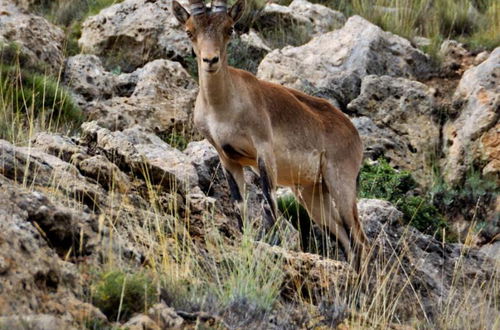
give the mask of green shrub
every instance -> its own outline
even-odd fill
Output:
[[[135,313],[141,312],[146,310],[158,299],[156,289],[152,279],[146,273],[135,273],[129,274],[120,270],[116,270],[100,274],[100,277],[92,288],[92,294],[93,304],[97,307],[107,316],[110,321],[118,320],[126,320]]]
[[[60,83],[57,78],[45,74],[44,66],[33,62],[21,54],[14,44],[0,45],[0,137],[13,142],[26,131],[31,131],[35,128],[42,128],[48,130],[74,130],[83,120],[83,115],[81,110],[77,105],[70,94]]]
[[[360,171],[359,196],[363,198],[374,198],[387,200],[394,204],[404,214],[403,218],[404,222],[413,226],[424,233],[431,235],[435,235],[441,239],[441,230],[447,227],[445,219],[427,196],[415,196],[412,191],[418,186],[409,172],[403,171],[397,171],[389,165],[388,161],[383,158],[372,164],[366,162]]]
[[[496,180],[486,179],[481,176],[481,172],[473,166],[467,172],[464,182],[459,186],[455,187],[451,186],[445,182],[440,172],[436,170],[434,182],[433,186],[430,191],[430,195],[433,202],[440,211],[451,217],[459,216],[469,220],[477,220],[486,219],[491,203],[496,197],[500,193],[500,189],[496,183]]]

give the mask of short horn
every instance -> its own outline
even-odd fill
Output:
[[[218,12],[222,12],[227,13],[227,0],[213,0],[212,3],[211,7],[211,11],[215,13]]]
[[[189,0],[190,8],[190,12],[192,16],[200,15],[206,13],[206,8],[204,3],[203,0]]]

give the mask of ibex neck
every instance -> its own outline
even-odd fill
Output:
[[[232,93],[233,84],[229,70],[227,64],[224,64],[217,73],[210,73],[203,71],[199,70],[199,77],[200,93],[202,94],[203,100],[206,104],[215,107],[219,107],[224,105],[228,103]]]

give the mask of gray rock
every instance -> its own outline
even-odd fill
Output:
[[[251,30],[247,33],[243,34],[240,37],[241,41],[246,44],[249,49],[253,49],[254,52],[263,53],[267,53],[271,51],[271,49],[265,42],[257,33],[254,29],[249,29]]]
[[[124,324],[124,328],[131,330],[159,330],[163,329],[157,325],[149,316],[142,314],[138,314],[130,319],[129,321]]]
[[[452,73],[462,68],[464,58],[468,56],[469,53],[463,44],[458,42],[454,40],[445,40],[441,45],[438,55],[442,58],[442,67],[445,72]]]
[[[66,61],[63,77],[63,83],[70,87],[74,92],[83,97],[84,101],[89,102],[93,100],[102,100],[111,98],[115,94],[116,76],[105,70],[99,57],[92,55],[84,55],[83,54],[69,57]]]
[[[65,38],[64,32],[58,27],[51,24],[44,18],[30,14],[21,10],[8,1],[1,1],[0,6],[0,42],[5,43],[14,43],[20,47],[20,52],[31,60],[32,64],[43,62],[52,73],[57,74],[62,70],[64,59],[63,50],[63,46]]]
[[[457,118],[446,123],[443,130],[444,134],[444,176],[447,182],[453,185],[459,185],[463,180],[468,169],[473,165],[486,164],[482,169],[483,173],[497,179],[500,173],[500,156],[498,150],[500,125],[498,121],[500,114],[500,48],[496,48],[491,54],[488,59],[476,67],[470,69],[465,72],[454,94],[454,106],[461,110]]]
[[[191,131],[191,116],[198,89],[194,81],[179,63],[166,60],[156,60],[130,74],[124,74],[117,77],[115,89],[120,90],[128,89],[129,96],[118,96],[102,102],[96,101],[89,104],[86,108],[89,120],[97,120],[100,125],[111,130],[123,130],[138,124],[152,132],[165,135],[173,131],[182,132],[189,135]]]
[[[352,118],[352,122],[357,129],[362,139],[364,148],[364,154],[365,158],[373,159],[377,159],[382,156],[392,159],[399,157],[407,152],[407,146],[404,142],[395,132],[388,128],[383,127],[379,127],[368,117],[363,116]]]
[[[80,252],[85,253],[89,221],[93,220],[90,215],[52,204],[44,195],[38,192],[30,192],[14,184],[0,175],[0,259],[5,261],[0,277],[0,315],[4,316],[0,321],[0,325],[12,324],[21,317],[27,316],[26,320],[32,325],[29,329],[67,329],[68,325],[64,327],[36,327],[42,324],[52,324],[43,322],[37,317],[27,315],[41,313],[51,313],[58,314],[62,301],[67,298],[81,293],[80,276],[76,268],[59,258],[56,252],[63,256],[72,251],[76,254]],[[15,326],[6,328],[15,330]]]
[[[478,249],[469,247],[459,244],[452,244],[444,243],[430,236],[421,233],[411,226],[403,225],[399,220],[402,214],[386,201],[373,200],[361,200],[358,204],[359,213],[361,217],[365,231],[370,241],[371,256],[366,281],[368,285],[365,298],[370,302],[376,296],[382,282],[376,277],[382,274],[374,269],[384,269],[383,274],[390,276],[391,288],[382,289],[385,295],[397,294],[398,302],[394,306],[394,312],[400,320],[421,319],[437,320],[442,316],[445,310],[451,306],[457,306],[465,299],[485,299],[485,292],[478,289],[483,285],[491,280],[491,276],[496,272],[493,260],[489,258]],[[477,320],[478,324],[484,321],[491,326],[498,314],[498,307],[486,304]],[[443,306],[438,302],[447,302]]]
[[[379,77],[371,75],[365,77],[362,82],[360,95],[348,105],[349,111],[356,114],[369,117],[377,127],[369,126],[361,127],[360,131],[365,147],[369,150],[384,148],[382,154],[390,159],[392,165],[410,171],[421,184],[426,184],[427,177],[428,155],[438,148],[440,136],[440,126],[433,114],[435,108],[434,99],[428,87],[421,83],[402,78],[396,78],[388,76]],[[374,141],[374,146],[370,145]]]
[[[217,150],[206,140],[201,140],[203,141],[190,142],[184,152],[189,158],[191,162],[194,166],[197,172],[199,180],[199,185],[202,190],[203,191],[208,194],[213,187],[214,183],[224,177],[222,165],[221,166]]]
[[[85,20],[82,26],[82,33],[79,44],[83,52],[97,55],[104,58],[109,68],[118,65],[124,72],[130,72],[154,59],[167,58],[173,59],[189,55],[191,50],[189,41],[181,27],[171,12],[171,6],[169,2],[156,0],[125,0],[101,11],[100,13]]]
[[[491,258],[495,260],[499,267],[500,267],[500,241],[497,241],[490,244],[486,244],[481,247],[480,251],[484,253]]]
[[[382,200],[372,199],[360,199],[358,203],[359,216],[365,224],[369,224],[375,221],[382,223],[397,224],[401,221],[403,217],[403,213],[396,209],[390,202]]]
[[[35,148],[20,147],[16,147],[4,140],[0,140],[0,174],[12,180],[29,185],[33,184],[35,185],[54,188],[62,192],[67,196],[82,202],[89,207],[93,208],[97,205],[103,203],[106,198],[102,189],[97,185],[89,181],[81,175],[75,166],[47,153]]]
[[[66,329],[70,330],[72,329],[77,329],[66,321],[53,315],[43,314],[38,314],[34,315],[22,315],[14,316],[0,317],[0,327],[7,329],[19,329],[42,330],[61,330]]]
[[[185,321],[177,314],[173,308],[169,307],[163,302],[160,303],[156,304],[149,309],[147,315],[159,325],[161,329],[179,329]]]
[[[81,161],[78,165],[79,170],[86,176],[94,179],[102,185],[106,190],[111,191],[116,190],[122,193],[125,193],[131,189],[131,184],[129,179],[118,167],[118,166],[111,162],[105,157],[101,155],[96,155]]]
[[[180,151],[172,147],[155,135],[147,132],[141,127],[137,126],[127,129],[122,132],[112,132],[105,128],[100,127],[96,122],[90,122],[82,124],[82,143],[94,145],[121,169],[126,170],[130,170],[140,177],[146,178],[156,184],[160,184],[175,192],[178,189],[188,191],[199,183],[197,173],[193,165],[189,163],[189,158]]]
[[[484,51],[480,53],[474,58],[474,65],[476,65],[476,66],[480,64],[486,60],[487,60],[490,55],[490,52],[486,51]]]
[[[411,45],[409,41],[393,34],[382,30],[378,27],[358,16],[352,16],[346,23],[343,28],[318,36],[305,45],[298,47],[292,47],[288,46],[280,50],[275,50],[268,54],[259,66],[258,73],[259,78],[301,90],[305,92],[338,101],[341,105],[346,105],[359,94],[360,82],[362,78],[368,75],[387,75],[395,77],[422,78],[430,74],[433,70],[429,57]]]
[[[310,37],[322,34],[342,26],[345,22],[345,16],[341,13],[319,4],[314,4],[304,0],[295,0],[288,6],[284,6],[273,3],[269,3],[265,6],[263,11],[259,14],[255,25],[261,30],[266,29],[272,29],[280,26],[285,28],[289,26],[300,26],[306,30]]]
[[[72,139],[66,136],[56,133],[40,132],[42,133],[38,133],[32,141],[32,145],[36,148],[51,155],[55,156],[63,160],[69,163],[75,154],[82,155],[86,153],[85,149],[81,146],[77,145]]]

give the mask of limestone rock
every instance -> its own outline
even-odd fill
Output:
[[[477,66],[466,71],[461,80],[454,95],[454,106],[461,109],[457,119],[445,123],[444,129],[444,151],[445,155],[444,162],[444,173],[446,181],[455,186],[462,182],[468,169],[473,165],[486,164],[483,168],[484,173],[496,178],[500,174],[498,147],[500,139],[498,120],[500,116],[500,48],[496,48],[486,61]]]
[[[72,249],[77,254],[78,246],[82,246],[81,252],[85,252],[88,227],[88,222],[93,219],[90,215],[52,204],[44,195],[38,192],[31,192],[17,186],[0,175],[0,260],[4,260],[0,280],[0,325],[13,324],[21,316],[34,325],[29,329],[57,329],[70,328],[64,321],[64,327],[36,327],[41,324],[59,324],[59,317],[32,317],[31,314],[46,313],[57,315],[64,314],[63,301],[77,294],[81,294],[80,276],[75,266],[60,259],[56,252],[65,255]],[[71,321],[71,318],[64,318]]]
[[[132,187],[129,178],[114,164],[105,157],[101,155],[96,155],[79,162],[78,167],[83,174],[94,179],[102,185],[105,189],[110,190],[116,189],[124,194]]]
[[[79,44],[83,52],[97,55],[103,58],[108,68],[119,66],[123,72],[130,72],[150,61],[161,58],[168,58],[173,59],[183,57],[190,54],[190,43],[184,32],[171,12],[171,3],[167,1],[153,0],[125,0],[103,10],[98,14],[85,20],[82,26],[82,33]]]
[[[440,135],[440,127],[433,115],[435,108],[434,99],[428,87],[421,83],[402,78],[396,78],[388,76],[379,77],[371,75],[363,78],[360,95],[348,105],[349,111],[370,118],[376,126],[374,133],[381,130],[382,134],[368,134],[368,138],[364,138],[362,129],[361,133],[365,147],[370,149],[373,135],[379,140],[386,137],[391,143],[386,146],[395,145],[400,148],[387,148],[381,153],[390,159],[392,165],[410,171],[420,183],[426,184],[425,171],[427,167],[428,155],[438,147]]]
[[[5,43],[14,43],[20,47],[20,52],[24,55],[31,59],[32,65],[42,61],[52,73],[58,74],[62,69],[64,60],[63,47],[65,37],[64,33],[60,28],[53,25],[44,18],[24,12],[9,2],[3,1],[0,4],[0,42]]]
[[[163,329],[159,327],[151,318],[147,316],[142,314],[138,314],[130,319],[127,323],[123,324],[125,328],[131,330],[160,330]]]
[[[420,78],[427,76],[433,71],[429,57],[412,46],[409,41],[391,33],[386,32],[357,15],[349,18],[343,28],[318,36],[305,45],[298,47],[292,47],[288,46],[280,50],[275,50],[268,54],[259,66],[258,73],[259,78],[301,90],[314,95],[325,97],[338,102],[342,105],[346,105],[359,94],[361,79],[368,75],[387,75],[395,77]]]
[[[59,158],[64,161],[70,162],[73,156],[73,155],[77,154],[81,155],[87,153],[83,147],[76,144],[75,141],[68,137],[60,134],[54,133],[42,132],[38,133],[32,141],[32,145],[36,148],[42,151]]]
[[[184,321],[179,315],[177,315],[174,309],[169,307],[163,302],[153,305],[148,311],[148,316],[158,324],[161,329],[180,329]]]
[[[7,329],[19,329],[42,330],[53,330],[66,329],[71,330],[76,328],[72,326],[62,319],[57,317],[53,315],[45,314],[37,314],[33,315],[24,315],[10,316],[4,317],[0,316],[0,324]]]
[[[439,51],[439,55],[443,60],[442,66],[445,72],[453,72],[457,71],[462,68],[463,64],[463,60],[470,54],[467,50],[464,45],[454,40],[447,40],[442,43]]]
[[[69,197],[82,202],[89,207],[93,208],[103,202],[106,198],[103,191],[100,187],[83,177],[75,166],[47,153],[35,148],[20,147],[16,147],[4,140],[0,140],[0,174],[10,179],[28,184],[32,184],[45,187],[52,187],[62,192]]]
[[[200,189],[207,194],[216,187],[210,187],[215,183],[225,178],[222,169],[217,151],[207,140],[201,140],[203,141],[190,142],[184,152],[189,158],[196,169],[198,176]]]
[[[379,291],[381,283],[377,278],[375,268],[396,267],[390,272],[392,287],[382,291],[388,295],[397,294],[399,298],[394,313],[401,319],[410,319],[426,317],[433,320],[441,316],[442,310],[436,305],[436,301],[459,301],[468,295],[474,295],[476,300],[485,294],[470,288],[479,288],[481,284],[488,282],[495,271],[494,261],[477,249],[458,244],[443,243],[428,235],[423,234],[410,226],[402,225],[399,219],[402,214],[386,201],[361,199],[358,204],[359,211],[365,232],[369,238],[372,249],[368,271],[373,273],[367,276],[368,288],[365,292],[367,301],[372,301]],[[485,307],[485,311],[480,319],[493,321],[498,313],[495,306]],[[417,307],[414,302],[416,298],[419,302]],[[411,287],[420,289],[415,291]],[[459,270],[456,264],[460,264]]]
[[[81,54],[75,56],[69,57],[66,62],[63,77],[63,82],[73,90],[74,92],[83,97],[84,101],[88,102],[94,100],[103,100],[111,98],[115,94],[116,76],[105,70],[99,57],[92,55],[85,55]]]
[[[195,168],[191,165],[187,156],[178,150],[172,147],[155,135],[147,132],[141,126],[136,126],[121,132],[112,132],[105,128],[100,127],[96,122],[91,122],[82,124],[82,140],[84,144],[93,144],[121,169],[130,170],[140,177],[145,177],[157,184],[163,185],[169,189],[175,190],[177,188],[183,190],[188,190],[194,187],[198,184],[198,177]]]
[[[304,0],[295,0],[288,6],[284,6],[273,3],[269,3],[265,6],[263,11],[259,15],[257,19],[256,24],[260,30],[268,28],[269,29],[276,28],[276,26],[281,26],[286,27],[291,25],[300,26],[306,29],[311,37],[339,28],[345,23],[345,18],[343,14],[320,4],[314,4]]]
[[[102,102],[91,102],[86,108],[89,120],[97,120],[100,125],[111,130],[123,130],[138,124],[150,131],[165,135],[173,131],[182,132],[189,135],[191,131],[191,116],[198,89],[196,84],[179,63],[166,60],[156,60],[130,74],[124,74],[117,77],[115,90],[122,91],[117,96]],[[126,90],[129,95],[118,96]]]

